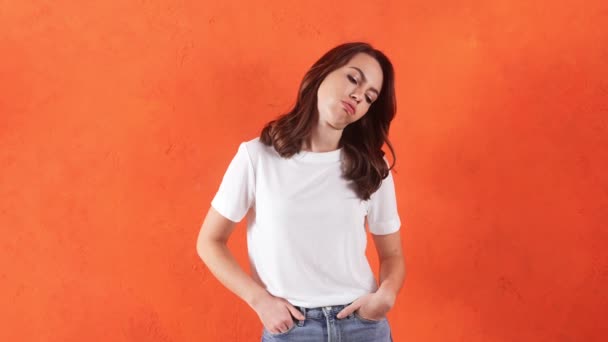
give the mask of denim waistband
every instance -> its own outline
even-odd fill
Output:
[[[346,307],[352,303],[347,303],[349,304],[339,305],[327,306],[311,308],[307,308],[298,306],[294,306],[307,318],[316,318],[318,319],[327,317],[337,319],[336,315]],[[351,318],[352,314],[347,317]]]

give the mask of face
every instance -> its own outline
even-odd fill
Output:
[[[349,124],[358,120],[366,114],[369,108],[377,99],[381,90],[383,76],[380,64],[372,57],[364,53],[358,53],[345,65],[329,73],[320,85],[317,94],[317,105],[320,123],[325,123],[337,129],[342,129]]]

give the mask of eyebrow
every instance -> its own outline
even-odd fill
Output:
[[[366,83],[367,81],[367,80],[364,74],[361,69],[357,67],[351,66],[350,68],[356,69],[360,74],[362,78]],[[377,97],[378,95],[379,97],[379,91],[376,89],[372,87],[371,86],[370,90],[375,92]]]

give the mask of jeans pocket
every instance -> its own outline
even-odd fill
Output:
[[[360,321],[367,323],[375,324],[383,322],[385,319],[386,321],[386,317],[381,318],[383,319],[377,320],[373,320],[362,317],[358,312],[358,310],[357,310],[355,311],[354,312],[354,316]]]
[[[264,332],[270,336],[276,337],[277,336],[283,336],[288,334],[292,332],[297,326],[298,325],[297,322],[293,322],[293,323],[292,327],[287,330],[288,331],[277,333],[272,333],[265,328],[264,327]]]

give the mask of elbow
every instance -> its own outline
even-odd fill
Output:
[[[201,241],[197,241],[196,246],[196,251],[198,255],[204,263],[205,260],[204,253],[205,250],[204,247],[200,242]]]
[[[196,244],[196,251],[201,260],[206,264],[208,259],[209,250],[210,250],[208,241],[207,241],[201,237],[199,237]]]
[[[224,247],[223,243],[219,241],[216,241],[212,239],[199,237],[197,241],[196,248],[197,253],[201,260],[207,265],[210,261],[212,257],[218,253],[218,249]]]

